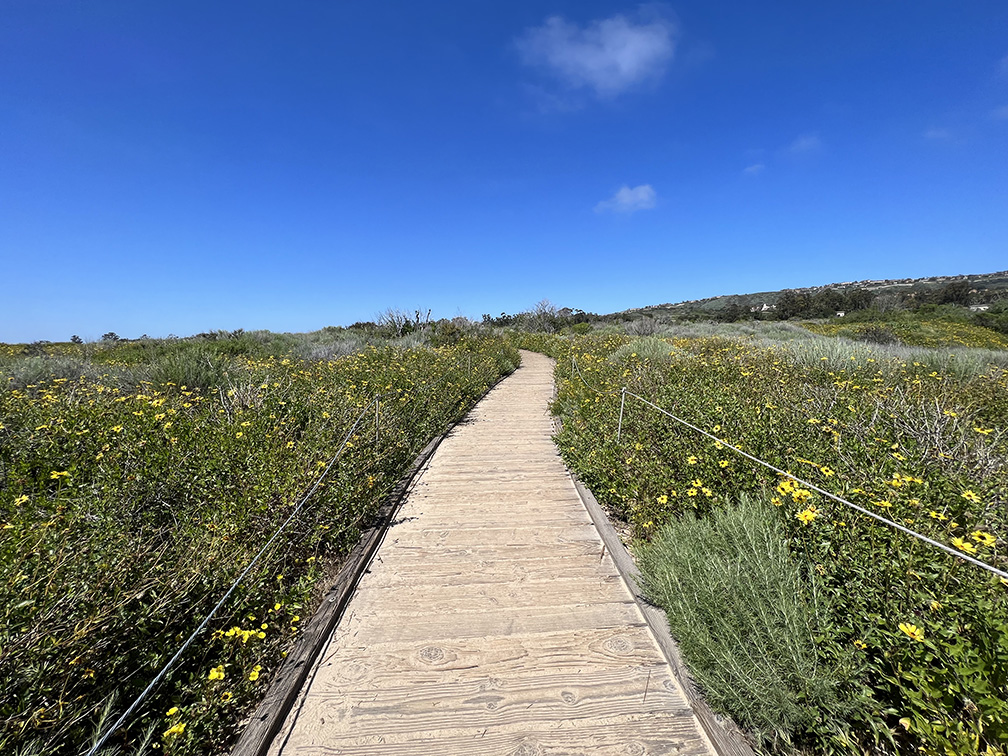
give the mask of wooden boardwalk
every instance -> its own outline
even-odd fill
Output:
[[[552,393],[552,362],[539,354],[523,353],[523,366],[489,394],[442,444],[416,483],[270,750],[270,754],[379,754],[557,756],[561,754],[637,755],[713,753],[638,607],[609,556],[551,440],[552,428],[547,406]]]

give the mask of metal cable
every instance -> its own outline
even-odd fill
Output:
[[[906,534],[911,536],[958,558],[973,564],[1004,579],[1008,579],[1008,573],[949,546],[917,532],[907,527],[853,503],[741,450],[728,442],[675,415],[625,387],[619,392],[602,392],[588,384],[582,377],[582,381],[589,388],[601,394],[606,393],[613,395],[620,393],[631,396],[681,424],[726,447],[746,458],[762,466],[820,493],[826,497]],[[576,360],[572,358],[573,364],[577,366]]]

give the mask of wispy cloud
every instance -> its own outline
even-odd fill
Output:
[[[750,176],[754,176],[758,175],[763,172],[766,166],[763,162],[759,162],[750,165],[743,169],[743,173]]]
[[[932,140],[948,140],[952,138],[952,134],[948,129],[932,127],[924,131],[923,136],[925,139]]]
[[[822,143],[819,137],[815,134],[805,134],[798,137],[788,146],[787,152],[793,155],[799,155],[812,153],[822,149]]]
[[[661,76],[675,52],[677,27],[673,22],[657,10],[657,6],[643,6],[635,19],[619,14],[609,18],[594,21],[583,27],[558,16],[549,17],[542,26],[528,28],[515,42],[524,64],[546,71],[568,89],[575,90],[586,88],[603,98],[613,97],[641,83]]]
[[[647,184],[631,188],[625,184],[612,197],[597,204],[594,209],[596,213],[614,212],[619,213],[631,213],[641,210],[655,208],[657,196],[655,191],[651,185]]]

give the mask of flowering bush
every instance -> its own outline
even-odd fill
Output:
[[[320,581],[334,570],[421,448],[518,362],[517,352],[497,339],[466,336],[450,347],[405,349],[378,345],[326,361],[282,356],[234,356],[219,348],[210,355],[219,382],[198,386],[170,381],[123,382],[145,365],[135,345],[104,346],[101,364],[88,363],[89,377],[51,377],[0,392],[0,577],[4,622],[0,629],[0,751],[31,749],[46,753],[80,753],[104,717],[106,725],[131,702],[201,621],[323,471],[364,408],[380,393],[377,440],[372,407],[318,491],[133,720],[110,741],[133,751],[145,742],[169,753],[216,753],[234,735],[238,722],[259,697],[318,597]],[[158,342],[158,364],[185,375],[191,366],[175,358],[190,346]]]
[[[702,518],[734,504],[743,492],[764,500],[777,516],[788,549],[810,573],[819,611],[816,651],[822,662],[840,674],[840,707],[803,731],[779,733],[764,745],[783,751],[795,746],[815,752],[870,750],[931,753],[1004,753],[1008,744],[1008,587],[1003,580],[837,504],[790,478],[774,474],[733,452],[736,447],[837,495],[993,565],[1006,569],[1008,446],[1008,372],[995,366],[966,375],[943,374],[922,362],[906,362],[860,346],[847,361],[823,358],[822,365],[795,358],[792,347],[714,338],[671,339],[669,352],[656,359],[653,344],[645,352],[621,334],[573,339],[516,334],[515,341],[557,356],[555,411],[564,422],[557,440],[565,459],[614,515],[629,522],[638,538],[646,539],[690,512]],[[616,438],[623,385],[722,440],[714,441],[627,397],[619,442]]]

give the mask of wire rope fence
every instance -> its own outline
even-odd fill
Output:
[[[789,479],[834,501],[899,532],[1004,579],[1008,579],[1008,572],[980,560],[962,551],[929,537],[895,521],[858,505],[823,488],[744,451],[728,441],[715,435],[680,417],[631,390],[625,385],[618,390],[603,391],[591,385],[584,377],[573,353],[571,357],[572,379],[575,374],[586,387],[602,396],[620,396],[620,406],[615,439],[618,444],[621,439],[627,396],[635,399],[651,409],[757,465],[767,469],[784,478]]]

